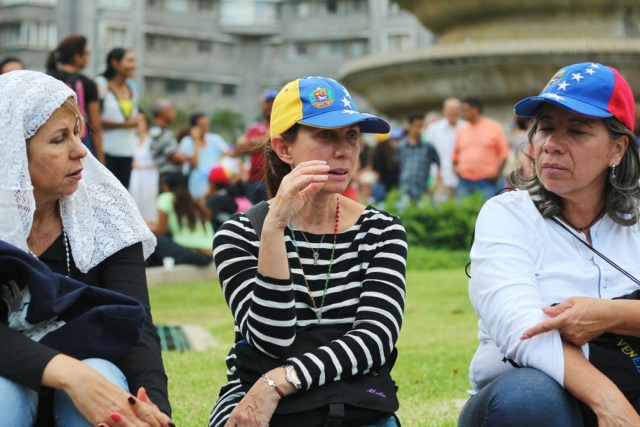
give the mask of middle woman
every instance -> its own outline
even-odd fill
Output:
[[[290,82],[281,90],[274,101],[270,125],[270,141],[266,142],[266,182],[270,198],[264,219],[250,221],[244,213],[234,216],[221,227],[214,237],[214,258],[222,289],[235,321],[235,343],[227,359],[228,383],[222,388],[210,419],[210,426],[279,426],[283,415],[273,413],[287,411],[290,424],[312,427],[330,417],[342,426],[341,410],[347,420],[367,420],[354,425],[385,427],[400,426],[393,412],[397,407],[395,390],[383,391],[384,384],[374,382],[386,378],[396,356],[395,346],[403,319],[407,246],[405,230],[397,217],[341,196],[357,169],[360,133],[388,133],[389,125],[378,117],[358,112],[349,92],[335,80],[319,77],[308,77]],[[321,407],[303,412],[310,400],[323,401]],[[378,411],[355,409],[369,405],[371,401]],[[256,233],[253,224],[262,222],[261,233]],[[258,371],[253,383],[247,371]]]

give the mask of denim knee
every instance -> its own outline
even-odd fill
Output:
[[[3,377],[0,377],[0,414],[2,414],[2,425],[21,427],[30,427],[34,425],[36,417],[38,405],[38,396],[37,392]]]
[[[61,390],[57,390],[54,395],[54,416],[56,426],[63,427],[91,427],[91,424],[82,416],[66,393]],[[125,391],[129,392],[129,390],[126,378],[117,366],[107,360],[95,358],[82,360],[84,363],[100,373],[104,377],[112,383]]]
[[[583,421],[577,400],[554,380],[546,374],[538,370],[530,368],[521,368],[506,373],[496,379],[469,400],[461,412],[458,425],[462,427],[488,426],[495,427],[507,426],[536,427],[542,426],[549,427],[562,427],[583,426]]]

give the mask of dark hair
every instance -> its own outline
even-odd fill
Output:
[[[130,50],[122,48],[114,48],[107,54],[106,59],[106,70],[102,74],[107,80],[112,79],[116,75],[116,71],[112,64],[113,59],[114,60],[120,63],[128,51]]]
[[[203,113],[201,112],[197,112],[192,114],[189,116],[189,122],[191,127],[196,126],[198,120],[207,116]]]
[[[531,123],[532,119],[531,117],[516,116],[515,120],[514,121],[517,128],[521,130],[528,130]]]
[[[265,152],[265,178],[268,196],[273,198],[277,192],[282,180],[291,170],[291,166],[281,160],[277,154],[273,149],[271,145],[271,139],[268,139],[263,145],[263,149]],[[300,125],[297,123],[281,134],[282,137],[286,142],[291,143],[297,138]]]
[[[177,172],[163,176],[162,181],[174,195],[174,208],[178,222],[182,227],[183,221],[186,217],[187,224],[190,230],[195,231],[198,220],[205,226],[209,220],[209,213],[193,199],[188,189],[188,184],[187,177],[181,173]]]
[[[55,71],[58,63],[63,64],[73,64],[75,55],[84,53],[87,43],[87,38],[80,34],[72,34],[62,39],[57,47],[49,53],[45,63],[45,67],[47,71]]]
[[[605,204],[606,212],[613,221],[623,226],[635,224],[640,219],[636,204],[640,194],[640,156],[634,134],[616,118],[611,117],[602,120],[605,125],[612,140],[624,137],[628,137],[628,146],[616,170],[614,181],[610,175],[605,188]],[[523,176],[520,170],[513,171],[509,179],[518,188],[528,191],[534,198],[534,202],[543,217],[547,218],[560,214],[562,210],[562,198],[547,190],[540,181],[536,174],[535,167],[535,159],[531,159],[533,163],[531,176]],[[539,124],[539,117],[536,116],[528,134],[529,144],[533,145],[533,139]]]
[[[24,69],[24,64],[21,59],[20,59],[16,57],[8,56],[1,60],[0,62],[0,74],[2,74],[2,70],[4,66],[10,63],[15,62],[19,63]]]
[[[425,118],[424,115],[419,113],[418,113],[415,112],[408,115],[408,119],[407,119],[409,124],[413,124],[414,122],[418,120],[423,120],[424,122]]]
[[[468,96],[461,99],[461,102],[469,105],[478,109],[478,110],[481,114],[483,111],[483,104],[482,100],[478,97],[474,96]]]

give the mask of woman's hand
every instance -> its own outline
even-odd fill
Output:
[[[543,312],[551,318],[529,328],[523,332],[521,339],[527,339],[542,333],[554,330],[558,330],[562,338],[566,341],[578,346],[582,345],[610,330],[613,326],[615,314],[610,300],[585,297],[572,297],[557,305],[543,308]]]
[[[328,179],[328,172],[330,168],[325,161],[313,160],[300,163],[289,173],[284,177],[276,195],[272,201],[270,210],[265,221],[265,229],[268,223],[275,224],[280,229],[284,229],[292,218],[296,216],[304,206],[322,187]]]
[[[625,398],[621,399],[616,397],[608,400],[606,403],[606,407],[598,408],[594,411],[597,415],[599,427],[631,427],[640,425],[640,417],[630,403]]]
[[[43,376],[43,385],[64,390],[80,413],[93,425],[100,424],[113,427],[169,427],[173,425],[171,419],[160,411],[149,399],[145,390],[141,389],[135,397],[113,384],[96,371],[87,365],[77,360],[64,355],[56,355],[46,367]]]
[[[281,398],[279,394],[274,387],[269,385],[260,378],[253,386],[232,412],[224,427],[267,427],[273,415]],[[272,370],[265,374],[268,377],[273,380],[281,392],[286,396],[295,393],[295,387],[285,380],[285,371],[283,367],[279,367]]]

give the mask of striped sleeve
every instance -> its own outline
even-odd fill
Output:
[[[292,345],[296,334],[296,313],[293,286],[290,279],[286,280],[269,279],[257,273],[259,241],[248,219],[243,215],[236,215],[222,225],[214,238],[214,261],[225,298],[242,336],[253,346],[268,355],[278,358],[286,358],[288,348]]]
[[[360,240],[358,252],[374,253],[364,271],[361,294],[352,328],[342,337],[303,355],[287,359],[296,367],[304,389],[320,386],[326,383],[365,373],[386,363],[388,357],[394,349],[402,323],[404,310],[406,274],[407,240],[405,231],[399,219],[378,211],[367,219],[377,224],[364,231],[366,237],[358,236],[355,240]]]

